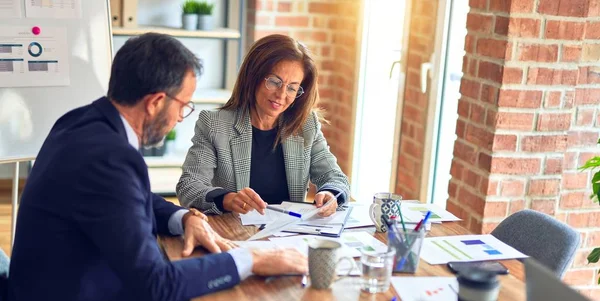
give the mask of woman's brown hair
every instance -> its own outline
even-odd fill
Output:
[[[303,44],[286,35],[275,34],[261,38],[253,44],[242,64],[231,97],[222,109],[241,110],[246,114],[250,114],[250,110],[255,108],[256,103],[255,94],[258,86],[263,83],[266,76],[271,73],[276,64],[282,61],[297,61],[303,65],[304,77],[301,83],[305,93],[295,99],[293,104],[282,113],[279,118],[279,127],[275,145],[291,135],[300,133],[303,125],[313,110],[318,99],[317,82],[317,69],[309,51]]]

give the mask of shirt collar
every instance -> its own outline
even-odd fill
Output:
[[[133,146],[135,149],[139,149],[139,140],[137,135],[134,130],[122,114],[119,114],[122,121],[124,125],[127,137],[129,144]]]

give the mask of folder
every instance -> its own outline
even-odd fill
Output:
[[[122,11],[122,26],[125,28],[137,27],[137,12],[138,0],[123,0]]]
[[[121,27],[122,25],[122,0],[110,0],[110,7],[112,26],[115,27]]]

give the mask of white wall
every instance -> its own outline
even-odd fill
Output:
[[[224,42],[220,40],[181,38],[181,41],[202,60],[204,67],[204,73],[200,78],[197,85],[199,89],[206,88],[220,88],[222,85],[223,74]],[[181,27],[181,4],[185,1],[181,0],[175,1],[153,0],[139,0],[138,9],[138,23],[142,25],[147,25]],[[215,20],[215,27],[225,27],[224,16],[225,0],[212,0],[215,5],[215,9],[213,13]],[[14,162],[9,164],[0,164],[0,179],[12,179],[14,166]],[[128,37],[117,36],[113,38],[114,55],[123,44],[124,44]],[[20,177],[27,177],[28,163],[21,163],[20,168]],[[187,147],[189,142],[184,140],[182,145],[178,147],[183,149]],[[188,119],[195,122],[195,118],[189,117]],[[193,125],[190,123],[191,128],[189,130],[193,132]]]

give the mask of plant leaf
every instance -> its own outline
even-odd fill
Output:
[[[588,159],[583,166],[579,167],[580,170],[584,170],[590,168],[600,167],[600,158],[599,156],[595,156],[595,157]]]
[[[598,248],[594,248],[590,254],[589,254],[587,258],[588,262],[588,264],[591,263],[597,263],[600,258],[600,248],[596,247]]]

